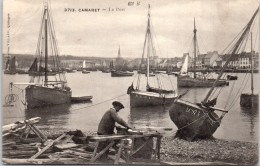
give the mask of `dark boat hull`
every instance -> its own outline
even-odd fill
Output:
[[[12,71],[6,70],[5,69],[4,74],[8,74],[12,75],[16,74],[16,71]]]
[[[92,96],[82,96],[80,97],[71,97],[71,102],[74,103],[87,102],[92,101],[90,100],[94,97]]]
[[[134,74],[134,73],[125,72],[121,71],[111,71],[111,77],[127,77],[135,75]]]
[[[189,88],[196,87],[212,87],[215,81],[215,79],[206,79],[192,78],[188,76],[179,76],[178,75],[177,80],[178,87],[187,87],[185,88],[191,87]],[[225,80],[219,80],[216,84],[215,86],[217,87],[224,86],[228,85],[228,82]]]
[[[227,80],[237,80],[239,78],[236,76],[227,75]]]
[[[62,90],[57,88],[51,88],[33,85],[29,85],[31,86],[26,87],[25,92],[26,90],[26,98],[27,106],[28,108],[32,108],[48,106],[62,104],[71,102],[71,91]]]
[[[240,104],[242,107],[253,108],[258,108],[259,98],[257,94],[251,95],[253,94],[241,94],[240,99]]]
[[[170,117],[173,122],[178,128],[178,130],[176,134],[176,137],[190,141],[191,141],[197,138],[211,138],[214,133],[220,125],[220,121],[218,115],[212,111],[208,110],[197,105],[180,99],[177,99],[172,105],[169,109],[169,113]]]
[[[30,71],[28,72],[29,76],[43,76],[46,74],[43,72],[36,72]],[[47,72],[48,77],[49,76],[53,76],[57,74],[57,72]]]
[[[151,106],[164,105],[172,103],[176,98],[178,96],[174,94],[167,94],[159,95],[159,93],[150,92],[140,91],[134,91],[130,93],[130,106],[133,107],[140,107]]]

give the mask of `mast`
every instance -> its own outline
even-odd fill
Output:
[[[252,41],[252,31],[251,34],[251,86],[252,96],[253,94],[254,89],[253,84],[253,54]]]
[[[47,9],[48,11],[47,6],[47,5],[46,3],[45,10],[45,85],[47,85],[48,79],[47,74],[48,68],[47,70],[48,64],[47,65],[48,61],[48,38],[47,34],[48,36],[47,25],[48,27],[47,22],[47,18],[48,20],[47,15]]]
[[[194,31],[193,29],[194,35],[194,78],[196,78],[196,32],[197,32],[195,24],[195,17],[194,19]]]
[[[241,45],[243,40],[245,39],[247,34],[248,34],[255,17],[259,10],[259,7],[258,7],[254,14],[248,23],[245,27],[243,32],[239,39],[237,41],[233,48],[234,48],[230,56],[227,60],[223,67],[222,68],[219,75],[218,76],[213,85],[202,102],[202,103],[206,103],[208,99],[212,93],[216,85],[216,84],[219,80],[223,74],[224,72],[224,70],[227,66],[232,59],[233,61],[233,56],[236,54],[239,49]]]
[[[150,3],[148,6],[148,23],[147,30],[148,38],[147,53],[147,88],[149,85],[149,60],[150,48],[149,44],[150,40],[149,36],[151,35],[150,32]]]
[[[119,44],[118,56],[119,59],[120,57],[120,46]]]

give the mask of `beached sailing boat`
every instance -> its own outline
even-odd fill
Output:
[[[141,90],[139,89],[141,74],[138,74],[138,76],[136,88],[134,88],[133,84],[129,87],[127,92],[130,96],[130,106],[133,107],[150,106],[159,105],[163,105],[171,103],[176,99],[177,95],[177,94],[174,90],[170,90],[162,89],[161,82],[161,81],[158,76],[157,82],[158,81],[159,88],[152,87],[149,85],[150,69],[150,61],[149,57],[152,56],[149,54],[155,55],[155,50],[153,44],[153,39],[151,34],[150,21],[150,4],[148,7],[148,20],[143,50],[142,57],[142,62],[146,51],[147,55],[147,60],[146,58],[147,66],[147,70],[146,78],[147,76],[146,83],[146,91]]]
[[[10,75],[16,74],[16,67],[15,62],[16,64],[15,56],[10,59],[8,56],[8,60],[7,60],[5,69],[4,74],[12,74]]]
[[[224,72],[230,61],[231,61],[243,51],[244,47],[241,47],[245,44],[252,25],[258,12],[259,8],[258,8],[248,23],[237,38],[236,42],[232,45],[230,45],[230,55],[225,63],[213,85],[201,103],[194,103],[181,99],[184,94],[179,96],[172,105],[169,109],[169,114],[171,119],[178,128],[176,135],[176,137],[192,141],[196,138],[206,138],[211,137],[220,125],[221,121],[224,116],[228,111],[226,110],[214,107],[217,103],[217,99],[223,87],[218,89],[215,88],[217,83],[222,76]],[[222,112],[222,115],[220,116],[216,114],[216,110]],[[230,98],[227,98],[227,102],[229,102]]]
[[[245,93],[241,94],[240,99],[240,104],[242,107],[253,108],[258,108],[259,102],[258,104],[259,100],[258,94],[254,94],[254,90],[253,77],[254,72],[253,69],[254,71],[253,58],[253,53],[254,55],[252,44],[253,46],[252,41],[252,31],[251,33],[251,62],[250,60],[251,66],[251,94],[249,93]]]
[[[53,22],[49,5],[46,1],[44,7],[43,16],[42,16],[40,32],[37,45],[36,54],[39,58],[39,66],[37,66],[37,59],[34,63],[34,67],[36,67],[39,69],[37,70],[40,74],[44,69],[44,78],[42,78],[41,74],[37,75],[33,75],[31,78],[30,83],[10,83],[12,88],[12,85],[29,85],[25,89],[25,97],[27,105],[27,108],[32,108],[46,106],[54,105],[58,104],[69,103],[71,102],[71,94],[72,94],[71,90],[67,85],[67,81],[64,72],[58,72],[58,77],[54,76],[52,78],[48,77],[48,69],[50,60],[48,59],[49,55],[52,55],[53,67],[57,71],[61,71],[58,48],[57,46],[57,42],[53,25]]]
[[[206,76],[201,73],[201,75],[200,75],[196,72],[197,62],[196,63],[197,57],[197,37],[196,35],[197,31],[195,23],[195,17],[194,20],[194,28],[193,33],[194,31],[193,42],[194,51],[193,66],[193,76],[190,76],[188,73],[188,58],[184,58],[186,62],[185,63],[182,67],[181,72],[185,71],[187,73],[179,73],[181,74],[177,76],[177,81],[178,87],[187,87],[185,88],[194,87],[211,87],[214,83],[216,79],[210,79]],[[216,82],[215,86],[224,86],[228,84],[228,82],[224,79],[220,79]],[[185,56],[187,57],[189,55]]]
[[[125,62],[124,63],[121,57],[120,50],[120,45],[118,51],[118,56],[116,60],[115,69],[116,70],[111,70],[111,77],[124,77],[133,76],[134,74],[135,73],[124,71],[126,70],[123,70]]]

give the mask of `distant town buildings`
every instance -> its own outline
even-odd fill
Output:
[[[139,69],[142,59],[140,58],[112,58],[90,57],[63,56],[61,56],[60,59],[62,65],[61,66],[65,68],[81,68],[84,60],[87,68],[100,68],[109,67],[113,60],[114,65],[120,65],[126,66],[133,69]],[[188,53],[184,53],[182,57],[167,58],[151,57],[150,61],[150,65],[154,68],[164,69],[171,68],[181,68],[183,63],[186,56],[188,56],[188,66],[193,68],[194,64],[193,57]],[[218,68],[223,67],[229,55],[219,55],[217,51],[212,51],[205,54],[198,54],[196,62],[196,67],[201,68]],[[228,66],[228,67],[234,69],[244,69],[251,68],[251,52],[244,52],[236,56],[235,55]],[[15,54],[10,56],[16,56],[16,64],[18,68],[23,68],[28,69],[34,61],[34,57],[31,55],[27,55]],[[253,64],[255,69],[258,69],[259,57],[259,52],[253,52]],[[2,67],[4,68],[7,60],[7,56],[3,55]],[[146,57],[143,61],[144,67],[146,64]],[[52,57],[49,57],[50,61],[51,61]]]

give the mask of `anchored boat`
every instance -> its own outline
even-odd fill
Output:
[[[231,53],[228,59],[225,63],[213,85],[202,102],[200,103],[194,103],[181,99],[184,94],[179,96],[172,105],[169,109],[169,114],[171,119],[178,128],[176,135],[177,137],[191,141],[197,138],[206,138],[211,137],[220,125],[222,119],[228,111],[228,110],[220,108],[216,108],[217,99],[221,91],[221,88],[217,89],[215,88],[217,83],[223,74],[225,70],[229,63],[233,60],[235,56],[239,56],[243,50],[241,50],[245,48],[240,46],[245,44],[252,25],[258,12],[259,8],[258,8],[249,22],[245,27],[237,38],[236,42],[231,44],[230,47],[233,49],[230,49]],[[227,94],[227,104],[231,104],[229,110],[235,105],[231,105],[237,98],[234,99],[234,101],[230,101],[231,99]],[[217,115],[217,111],[223,112],[221,116]]]
[[[133,85],[133,84],[129,87],[127,92],[130,96],[130,106],[133,107],[151,106],[158,105],[163,105],[171,103],[176,99],[177,95],[177,93],[173,90],[167,90],[162,88],[162,84],[159,76],[157,73],[156,75],[159,87],[159,88],[152,87],[149,85],[150,69],[150,60],[149,58],[151,55],[156,56],[155,52],[152,39],[150,26],[150,6],[149,4],[148,11],[148,21],[143,50],[142,58],[142,62],[144,61],[144,55],[146,50],[147,55],[147,59],[146,61],[147,63],[146,68],[147,66],[146,72],[147,70],[146,77],[146,90],[140,90],[139,88],[141,76],[141,74],[137,73],[138,75],[137,84],[135,89]],[[140,67],[140,69],[143,64],[143,62],[142,64],[141,62]]]
[[[116,60],[115,69],[113,70],[111,70],[111,77],[127,77],[132,76],[135,74],[131,72],[127,72],[126,70],[127,66],[126,68],[126,61],[125,63],[121,57],[120,51],[120,47],[119,45],[118,56]],[[119,65],[122,64],[124,65]]]
[[[250,60],[251,66],[251,94],[249,93],[245,93],[241,94],[240,99],[240,104],[242,107],[253,108],[258,108],[259,102],[258,104],[259,100],[258,94],[254,94],[254,90],[253,77],[254,70],[253,59],[253,53],[254,55],[252,45],[253,45],[252,42],[252,31],[251,34],[251,62]]]
[[[67,85],[67,81],[64,73],[59,71],[61,71],[61,66],[59,60],[59,52],[58,52],[56,36],[55,36],[51,13],[49,10],[50,8],[48,3],[45,3],[44,8],[43,14],[41,22],[41,26],[36,52],[36,57],[40,58],[39,63],[36,58],[33,64],[29,70],[34,72],[31,78],[30,83],[11,83],[11,90],[14,85],[29,85],[25,89],[25,97],[27,108],[31,108],[47,106],[66,103],[71,103],[71,94],[72,94],[71,90]],[[52,62],[52,68],[58,72],[58,77],[55,76],[49,77],[49,72],[48,67],[49,69],[50,62]],[[50,55],[53,59],[49,59]]]
[[[12,74],[10,75],[16,74],[16,68],[15,61],[16,63],[15,57],[15,56],[10,59],[8,56],[8,60],[7,60],[5,69],[4,74]]]
[[[188,55],[186,55],[185,60],[179,75],[178,74],[177,79],[178,87],[184,87],[188,88],[195,87],[212,87],[212,86],[216,80],[217,79],[211,79],[206,76],[206,75],[201,73],[200,75],[199,75],[196,70],[197,66],[196,58],[197,60],[197,37],[196,35],[197,31],[195,23],[195,18],[194,21],[194,31],[193,29],[194,34],[193,38],[194,50],[193,72],[193,76],[189,75],[188,70]],[[215,84],[215,86],[223,86],[228,85],[228,82],[224,79],[219,79]]]

